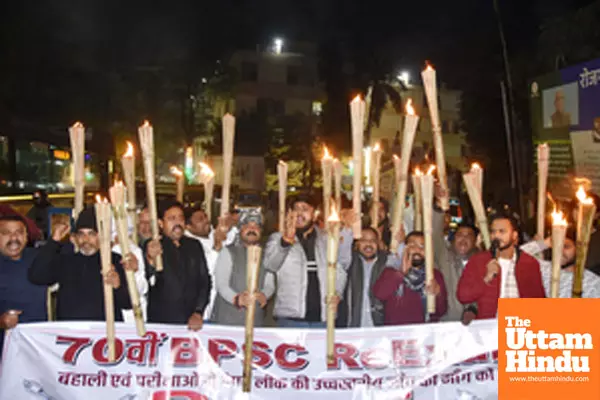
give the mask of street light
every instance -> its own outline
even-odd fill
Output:
[[[275,38],[274,41],[274,46],[273,46],[275,55],[276,54],[281,54],[284,42],[282,38]]]

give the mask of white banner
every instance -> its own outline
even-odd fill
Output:
[[[325,330],[280,329],[257,329],[255,333],[253,382],[251,394],[244,394],[241,389],[244,334],[243,328],[206,325],[202,332],[192,333],[184,327],[147,324],[148,332],[144,338],[137,337],[134,326],[117,324],[117,362],[112,364],[107,361],[104,323],[48,323],[20,325],[7,336],[0,378],[0,399],[106,400],[111,399],[125,400],[142,399],[160,400],[255,399],[407,399],[480,400],[497,399],[497,355],[498,331],[496,320],[475,321],[469,328],[457,323],[447,323],[366,329],[336,330],[336,356],[334,364],[326,366]]]

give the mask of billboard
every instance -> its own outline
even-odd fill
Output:
[[[556,197],[573,198],[575,177],[586,177],[591,183],[591,188],[595,193],[600,193],[600,58],[542,76],[530,83],[530,97],[534,143],[549,143],[551,155],[549,171],[549,188]]]

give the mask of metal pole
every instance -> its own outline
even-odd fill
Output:
[[[506,139],[507,145],[507,149],[509,161],[510,183],[512,189],[516,190],[517,187],[515,173],[515,163],[513,151],[511,126],[509,114],[507,100],[507,96],[506,89],[504,81],[500,81],[500,85],[502,100],[503,111],[505,126]]]

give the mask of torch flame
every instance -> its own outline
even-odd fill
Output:
[[[415,170],[414,174],[417,176],[422,176],[423,174],[419,167],[416,167]]]
[[[554,226],[567,226],[567,222],[562,211],[559,211],[555,208],[551,215],[552,215],[553,225]]]
[[[433,171],[437,168],[436,167],[435,165],[430,165],[430,166],[426,174],[427,175],[432,175]]]
[[[400,160],[400,156],[399,158],[395,153],[393,156],[394,161],[395,160]]]
[[[125,186],[124,185],[122,180],[118,180],[114,182],[114,186],[119,187]]]
[[[72,127],[75,128],[83,128],[83,124],[80,122],[78,121],[74,123]]]
[[[171,166],[170,169],[171,174],[177,177],[181,177],[183,176],[183,172],[178,168],[175,166]]]
[[[148,120],[145,120],[142,126],[145,127],[146,127],[146,128],[151,126]]]
[[[332,158],[329,152],[327,147],[325,145],[324,147],[324,152],[323,159],[330,159]]]
[[[474,170],[478,170],[482,169],[480,165],[478,164],[480,163],[475,162],[471,164],[471,169]]]
[[[327,220],[327,222],[340,222],[340,220],[338,214],[334,205],[332,205],[329,217]]]
[[[279,165],[286,165],[286,163],[284,161],[280,160],[279,161]],[[202,162],[201,164],[203,164]]]
[[[593,204],[593,199],[587,196],[586,192],[583,186],[584,185],[580,185],[578,190],[576,194],[576,196],[581,204],[584,204],[588,205]]]
[[[107,199],[103,197],[99,194],[98,193],[95,197],[97,203],[101,203],[105,204],[108,203]]]
[[[129,157],[129,158],[133,157],[134,153],[134,148],[132,143],[128,141],[127,142],[127,149],[123,157]]]
[[[208,177],[214,177],[214,173],[212,170],[206,163],[200,162],[199,165],[201,169],[200,173]]]
[[[373,150],[373,152],[377,152],[381,151],[380,143],[378,142],[377,142],[374,147]]]
[[[360,95],[360,94],[356,96],[352,101],[353,102],[358,102],[362,101],[362,99]]]
[[[415,111],[412,105],[412,99],[409,98],[406,103],[406,112],[407,114],[412,116],[416,115]]]
[[[430,63],[429,62],[428,60],[426,63],[426,70],[430,71],[434,70],[434,69]]]

